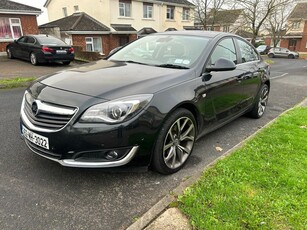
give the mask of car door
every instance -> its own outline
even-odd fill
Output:
[[[274,56],[277,57],[281,57],[282,56],[281,49],[279,48],[274,48]]]
[[[26,42],[22,48],[23,50],[23,55],[25,59],[29,60],[31,52],[33,52],[35,48],[34,46],[36,41],[34,37],[30,36],[29,36]]]
[[[29,59],[27,53],[28,41],[30,37],[29,36],[25,36],[25,38],[21,44],[20,42],[20,57],[23,59],[27,60]]]
[[[223,71],[215,71],[207,72],[203,73],[204,85],[203,89],[206,89],[202,93],[203,100],[202,105],[201,112],[205,114],[205,118],[211,117],[211,121],[209,125],[205,119],[204,123],[208,125],[210,130],[216,128],[216,126],[221,125],[234,117],[239,114],[240,114],[241,110],[240,103],[241,105],[243,90],[241,80],[243,73],[241,69],[236,68],[235,70]],[[224,58],[233,61],[236,65],[237,61],[237,53],[232,37],[227,37],[227,38],[220,40],[213,50],[205,66],[214,66],[215,62],[221,58]],[[214,115],[214,121],[212,118]],[[206,129],[208,130],[208,126]]]
[[[240,69],[244,72],[244,76],[241,78],[243,89],[242,100],[241,104],[242,110],[248,109],[252,103],[253,103],[258,91],[261,84],[261,77],[264,73],[265,67],[257,53],[250,43],[249,43],[244,40],[239,38],[235,38],[235,42],[238,50],[239,56],[239,62],[236,68]]]
[[[24,36],[20,38],[16,41],[14,41],[14,43],[12,51],[13,56],[19,58],[23,58],[23,55],[22,51],[23,47],[26,42],[27,38],[28,37]]]

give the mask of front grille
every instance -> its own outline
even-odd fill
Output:
[[[53,131],[61,130],[71,119],[77,110],[76,108],[61,106],[35,100],[28,94],[25,97],[24,104],[23,108],[24,114],[32,125],[37,128]],[[33,108],[32,110],[33,103],[37,103],[38,112],[34,114]]]

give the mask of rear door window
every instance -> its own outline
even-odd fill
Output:
[[[27,42],[27,43],[32,44],[36,43],[35,42],[35,39],[32,37],[28,37]]]
[[[245,41],[236,38],[238,46],[239,46],[240,54],[241,52],[242,63],[251,62],[251,61],[255,61],[259,60],[259,58],[256,52],[252,46],[248,43]]]

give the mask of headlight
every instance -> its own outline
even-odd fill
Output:
[[[145,94],[143,95],[139,95],[131,96],[114,100],[107,102],[95,105],[86,110],[80,119],[80,122],[90,122],[99,123],[97,122],[106,123],[118,123],[123,121],[132,117],[145,107],[152,99],[153,95],[149,94]]]

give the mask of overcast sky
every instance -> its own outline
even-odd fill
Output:
[[[38,8],[40,8],[43,12],[38,18],[38,24],[40,25],[48,22],[48,18],[47,9],[43,7],[43,6],[46,1],[47,0],[10,0],[12,1],[20,3],[31,6]]]

